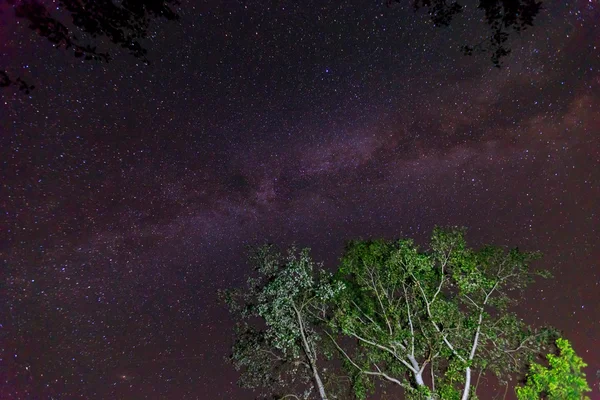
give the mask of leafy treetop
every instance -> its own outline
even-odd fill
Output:
[[[550,400],[589,400],[585,393],[592,391],[587,383],[585,374],[580,370],[588,365],[579,357],[577,356],[569,341],[563,338],[559,338],[555,341],[559,351],[559,355],[548,354],[547,358],[549,366],[545,367],[539,364],[535,363],[531,365],[529,375],[525,386],[516,388],[517,396],[519,400],[536,400],[543,398]]]

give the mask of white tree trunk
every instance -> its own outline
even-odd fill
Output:
[[[419,372],[419,374],[415,374],[415,379],[418,386],[422,386],[426,384],[424,382],[422,376]]]
[[[323,383],[318,372],[316,364],[316,352],[313,357],[313,350],[310,346],[306,336],[305,331],[302,315],[296,306],[294,305],[294,309],[296,313],[301,335],[303,347],[311,368],[315,382],[321,398],[321,400],[328,400]]]
[[[420,371],[420,366],[413,355],[408,355],[409,360],[414,369],[413,375],[414,375],[415,380],[418,387],[425,386],[426,386],[423,379],[422,374]],[[426,399],[428,400],[432,400],[431,396]]]
[[[311,367],[313,371],[314,379],[318,389],[320,396],[322,400],[328,400],[325,390],[325,389],[315,364],[311,362]]]
[[[463,393],[462,398],[462,400],[468,400],[470,391],[471,377],[471,368],[467,367],[465,371],[465,375],[466,379]]]
[[[419,373],[414,375],[418,387],[425,386],[426,386],[425,384],[421,373]],[[433,400],[433,397],[429,396],[428,398],[427,396],[427,400]]]
[[[471,361],[474,359],[475,354],[478,344],[481,328],[483,317],[483,305],[479,314],[478,324],[476,332],[470,354],[468,360]],[[467,367],[465,371],[465,384],[461,400],[468,400],[470,392],[471,378],[471,368]],[[483,303],[485,305],[489,297],[492,292],[489,292],[486,297]]]

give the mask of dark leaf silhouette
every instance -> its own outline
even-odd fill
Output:
[[[150,21],[157,18],[164,18],[171,21],[179,18],[173,7],[180,4],[179,0],[124,0],[116,3],[111,0],[59,0],[53,5],[70,15],[71,29],[57,19],[40,0],[6,0],[14,9],[16,17],[27,20],[29,28],[52,43],[57,48],[71,49],[75,57],[88,61],[110,62],[110,53],[100,51],[88,42],[103,38],[109,42],[126,50],[135,57],[148,64],[147,51],[140,41],[147,37]],[[490,53],[491,62],[499,68],[504,57],[510,54],[508,43],[511,32],[519,32],[533,25],[533,21],[542,8],[542,2],[538,0],[480,0],[478,8],[484,12],[485,20],[491,30],[489,36],[477,44],[469,44],[462,47],[463,54],[470,55],[476,52]],[[415,10],[426,9],[434,26],[449,26],[455,17],[463,11],[464,7],[456,1],[438,0],[411,0]],[[27,84],[21,77],[11,78],[7,71],[0,71],[0,87],[6,87],[16,83],[21,91],[28,93],[34,87]],[[388,6],[398,3],[404,3],[409,0],[385,0]],[[84,39],[72,31],[83,33]]]
[[[17,85],[18,89],[28,95],[32,89],[33,90],[35,86],[29,84],[19,77],[13,80],[6,71],[0,71],[0,87],[7,87],[13,85]]]
[[[486,22],[490,28],[490,35],[479,43],[463,46],[462,50],[465,55],[471,55],[475,52],[482,52],[489,53],[491,60],[496,67],[500,67],[503,58],[510,54],[511,50],[508,45],[508,41],[511,32],[520,32],[533,25],[533,21],[542,9],[542,1],[536,0],[479,0],[478,8],[484,12]],[[413,6],[415,10],[426,9],[434,26],[449,26],[456,15],[462,12],[464,8],[460,3],[454,1],[440,0],[413,0]],[[387,0],[387,5],[391,6],[395,3],[405,3],[407,0]]]
[[[106,62],[110,61],[110,55],[106,52],[98,51],[96,46],[89,43],[90,39],[95,40],[105,38],[111,43],[127,50],[135,57],[149,63],[147,56],[147,51],[139,41],[147,37],[150,21],[157,18],[164,18],[171,21],[179,19],[178,15],[171,7],[179,5],[179,0],[124,0],[120,2],[114,2],[110,0],[59,0],[53,6],[62,10],[68,14],[74,29],[70,29],[63,23],[39,0],[6,0],[14,9],[16,17],[27,20],[29,28],[52,43],[56,48],[72,49],[74,56],[86,60]],[[27,93],[34,87],[28,85],[20,78],[12,79],[6,71],[0,71],[0,86],[4,87],[14,84],[19,84],[19,88]],[[78,31],[88,37],[88,40],[81,39],[82,35],[77,35],[72,31]]]

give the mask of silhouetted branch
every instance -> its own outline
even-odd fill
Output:
[[[180,5],[179,0],[125,0],[118,4],[110,0],[59,0],[52,5],[69,13],[73,25],[88,38],[95,39],[106,37],[110,42],[128,50],[135,57],[148,64],[147,51],[139,41],[147,37],[150,20],[156,18],[164,18],[168,20],[177,20],[179,15],[170,7]],[[7,0],[8,4],[12,5],[16,17],[27,20],[29,28],[52,43],[56,48],[73,49],[73,55],[78,58],[82,57],[86,60],[101,61],[106,62],[110,61],[110,55],[106,52],[100,52],[94,44],[85,43],[64,24],[57,19],[40,0]],[[13,81],[6,72],[2,71],[0,75],[0,87],[6,87],[12,84],[19,84],[19,88],[27,93],[34,88],[18,78]]]
[[[542,1],[536,0],[479,0],[478,9],[483,10],[486,22],[489,26],[491,31],[489,36],[478,44],[462,46],[462,50],[465,55],[471,55],[475,52],[490,53],[491,61],[496,67],[500,67],[503,58],[509,55],[511,51],[507,44],[511,32],[518,33],[533,25],[533,21],[542,9]],[[450,25],[454,17],[463,11],[464,7],[456,1],[438,0],[413,0],[413,6],[415,10],[426,9],[434,26],[446,26]],[[386,4],[390,6],[394,3],[404,3],[408,0],[386,0]]]

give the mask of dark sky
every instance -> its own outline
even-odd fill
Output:
[[[480,14],[469,8],[450,28],[434,28],[408,7],[385,8],[379,1],[309,2],[252,0],[243,2],[184,2],[179,23],[155,23],[148,44],[150,67],[113,47],[111,64],[82,62],[58,50],[4,13],[0,30],[1,65],[19,73],[38,86],[29,96],[4,89],[0,103],[0,358],[0,398],[10,399],[251,399],[252,393],[235,388],[236,374],[223,360],[232,342],[231,320],[216,299],[216,290],[242,284],[249,271],[244,246],[268,241],[312,247],[314,257],[333,269],[346,239],[411,236],[424,244],[435,224],[468,226],[471,244],[491,243],[541,251],[546,255],[535,267],[548,267],[556,278],[533,285],[522,302],[521,315],[536,326],[551,324],[562,330],[588,364],[588,379],[594,386],[593,399],[600,399],[596,371],[600,368],[600,4],[595,0],[548,1],[534,28],[511,41],[513,53],[498,71],[486,55],[462,56],[458,46],[475,42],[487,31]]]

